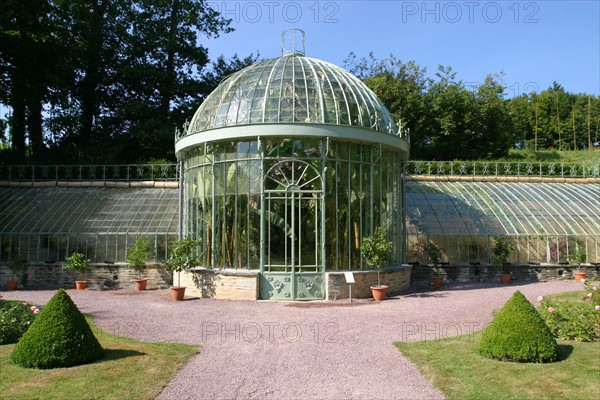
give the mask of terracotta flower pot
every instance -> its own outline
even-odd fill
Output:
[[[171,287],[171,296],[173,300],[177,301],[181,301],[183,300],[185,295],[185,291],[186,287]]]
[[[87,285],[87,281],[75,281],[76,289],[78,290],[82,290],[86,289]]]
[[[388,286],[386,285],[382,285],[380,286],[371,286],[372,294],[375,301],[381,301],[385,299],[387,292]]]
[[[432,277],[434,287],[439,288],[441,288],[442,287],[444,283],[444,279],[443,275],[434,275],[433,278]]]
[[[7,283],[7,289],[10,290],[17,290],[17,285],[18,287],[17,281],[13,280],[8,280]]]
[[[135,284],[137,290],[141,291],[146,290],[147,284],[147,278],[143,278],[145,279],[136,279],[134,280]]]
[[[501,274],[500,277],[500,281],[502,284],[506,284],[510,283],[511,279],[511,275],[509,274]]]
[[[586,275],[586,272],[575,272],[574,274],[576,283],[577,282],[581,282],[582,279],[585,279]]]

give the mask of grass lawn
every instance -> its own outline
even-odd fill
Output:
[[[148,343],[117,336],[99,329],[88,319],[89,323],[105,350],[106,356],[96,363],[68,368],[41,370],[21,368],[10,363],[9,357],[15,345],[0,346],[0,399],[73,399],[77,398],[94,399],[153,399],[162,390],[189,358],[198,352],[198,347],[189,345],[168,343]]]
[[[544,364],[502,362],[484,358],[478,354],[478,347],[481,336],[481,332],[470,335],[439,340],[408,343],[400,342],[395,343],[396,347],[407,357],[418,366],[419,370],[449,399],[569,399],[579,400],[600,398],[600,342],[587,342],[559,341],[559,362]],[[582,291],[551,296],[563,300],[574,300],[582,298]]]
[[[586,302],[584,300],[586,292],[583,290],[576,291],[571,291],[546,295],[543,297],[550,300],[565,301],[576,303],[580,303],[582,304]]]

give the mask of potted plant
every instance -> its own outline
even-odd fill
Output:
[[[24,275],[21,273],[28,267],[27,261],[18,259],[16,259],[9,263],[8,267],[12,273],[12,280],[7,280],[7,290],[16,290],[18,286],[17,276],[24,280]]]
[[[429,259],[433,268],[434,273],[432,278],[434,286],[438,288],[442,287],[444,278],[443,274],[438,269],[441,264],[441,260],[442,252],[440,248],[433,242],[429,241],[426,246],[426,251]]]
[[[388,287],[387,285],[381,285],[380,276],[380,271],[383,265],[387,264],[392,258],[392,242],[387,239],[385,233],[380,229],[376,227],[375,236],[373,237],[364,237],[362,243],[361,248],[362,254],[368,265],[376,269],[377,270],[378,284],[377,286],[371,286],[372,294],[375,300],[378,301],[385,299]]]
[[[581,264],[585,263],[587,258],[587,254],[584,246],[577,242],[576,241],[575,247],[569,255],[569,260],[575,262],[580,269]],[[575,281],[579,282],[586,277],[586,272],[579,269],[574,271]]]
[[[146,262],[150,257],[152,253],[152,250],[149,238],[145,236],[137,236],[134,245],[129,248],[126,260],[129,267],[137,271],[138,278],[134,280],[137,290],[146,290],[147,284],[147,278],[143,278],[143,273],[146,267]]]
[[[494,265],[498,265],[502,267],[502,273],[500,277],[501,284],[508,284],[511,279],[511,275],[509,259],[510,253],[513,249],[512,245],[508,239],[504,237],[497,237],[493,246],[492,251],[493,261]]]
[[[173,243],[169,258],[165,263],[167,270],[177,273],[177,286],[173,285],[171,288],[171,295],[174,300],[179,301],[184,299],[186,287],[180,287],[180,274],[183,270],[187,270],[193,267],[197,263],[197,258],[194,254],[194,250],[201,244],[201,240],[195,240],[185,236],[183,239],[177,240]]]
[[[81,279],[75,282],[77,290],[84,290],[87,286],[87,281],[83,280],[84,275],[91,270],[90,262],[91,260],[85,258],[84,254],[78,252],[74,252],[70,256],[66,258],[67,262],[62,267],[67,270],[72,270],[78,272],[80,275]]]

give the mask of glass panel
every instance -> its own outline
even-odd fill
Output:
[[[349,158],[349,145],[351,144],[343,142],[345,143],[336,143],[337,149],[337,158],[341,160],[348,160]]]
[[[349,195],[349,203],[350,201],[348,212],[350,220],[349,233],[348,237],[350,238],[350,264],[353,269],[361,269],[360,251],[361,239],[361,220],[363,216],[362,213],[362,196],[363,196],[361,184],[361,165],[357,163],[350,163],[350,170]]]
[[[307,97],[308,113],[307,117],[306,122],[321,122],[323,117],[322,110],[323,104],[321,100],[320,86],[315,77],[312,75],[306,80],[307,90]]]
[[[326,188],[325,199],[329,199],[325,203],[325,217],[326,225],[325,234],[326,264],[325,266],[327,270],[334,270],[338,268],[339,248],[339,240],[337,235],[339,222],[338,181],[338,175],[340,172],[336,163],[332,161],[328,161],[326,165],[326,174],[325,178],[326,184]]]
[[[295,66],[294,75],[295,75],[294,82],[294,121],[304,123],[308,121],[308,104],[307,95],[306,80],[303,69],[301,63],[299,63]]]
[[[248,260],[250,268],[256,269],[260,267],[260,214],[259,210],[260,200],[260,195],[256,194],[249,197],[249,208],[248,219],[249,227],[247,230],[248,252]]]

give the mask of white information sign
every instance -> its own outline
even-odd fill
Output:
[[[348,284],[352,284],[355,283],[354,277],[352,272],[344,272],[345,279]]]

